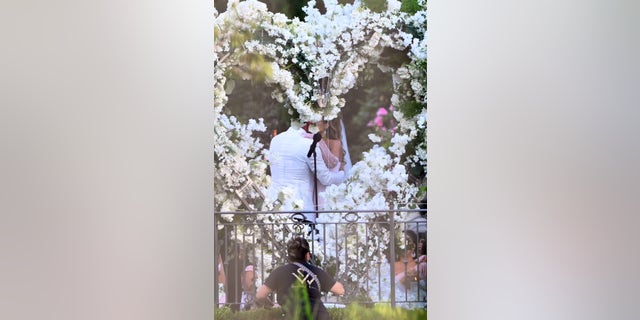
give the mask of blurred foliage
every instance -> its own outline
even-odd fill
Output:
[[[393,308],[388,305],[377,305],[370,307],[355,304],[351,304],[344,308],[327,308],[332,320],[368,320],[372,319],[397,320],[427,320],[427,310],[423,308],[415,309],[407,309],[399,307]],[[281,308],[261,309],[257,309],[249,311],[234,312],[227,307],[223,307],[214,309],[214,320],[277,320],[284,319],[284,313]]]
[[[362,0],[362,4],[369,9],[374,12],[382,12],[386,10],[387,8],[387,1],[385,0]]]
[[[421,6],[419,5],[417,0],[402,0],[401,4],[400,11],[406,12],[411,14],[415,13],[420,10],[421,10]]]
[[[239,64],[233,68],[229,68],[227,72],[227,79],[251,79],[255,82],[262,82],[271,76],[273,71],[270,63],[262,55],[253,53],[247,53],[239,57]]]
[[[286,303],[283,309],[286,315],[287,313],[289,319],[312,319],[312,308],[308,292],[307,283],[305,282],[294,281],[290,289],[290,293]]]
[[[403,50],[399,50],[389,47],[385,47],[379,57],[380,64],[396,69],[402,65],[411,61],[408,55],[410,48],[408,47]]]
[[[378,67],[369,63],[358,78],[356,87],[348,92],[345,96],[346,104],[342,112],[343,120],[346,128],[347,140],[352,161],[354,163],[362,159],[362,152],[369,150],[374,144],[368,139],[368,134],[376,132],[375,128],[368,126],[369,122],[373,120],[376,116],[376,111],[381,107],[389,107],[393,88],[391,74],[382,72]]]
[[[412,100],[413,101],[407,101],[401,104],[398,108],[407,118],[411,118],[415,116],[421,112],[424,106],[420,103],[416,101]]]
[[[419,320],[427,320],[427,313],[426,309],[407,309],[398,307],[394,308],[388,305],[376,305],[372,307],[367,307],[354,304],[342,309],[334,308],[328,309],[332,320],[355,320],[374,319],[397,320]]]
[[[274,320],[278,319],[279,320],[284,318],[284,312],[281,308],[263,309],[257,309],[249,311],[234,312],[228,307],[223,307],[214,309],[214,315],[213,319],[218,320]]]

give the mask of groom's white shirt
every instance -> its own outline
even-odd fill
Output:
[[[286,131],[281,133],[273,138],[270,145],[269,156],[271,175],[271,185],[268,192],[270,199],[277,199],[278,193],[285,187],[289,187],[294,190],[292,199],[303,199],[303,211],[314,211],[313,201],[314,183],[314,156],[306,157],[313,140],[305,137],[306,133],[302,128],[291,127]],[[332,172],[328,169],[322,158],[320,148],[316,146],[317,162],[317,175],[319,184],[327,185],[340,183],[345,179],[345,175],[344,171]],[[308,220],[315,222],[315,214],[305,214]]]

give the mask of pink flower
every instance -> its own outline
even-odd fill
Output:
[[[381,107],[382,108],[379,108],[376,114],[379,117],[385,115],[389,114],[388,113],[386,109]]]
[[[374,121],[375,123],[378,127],[383,127],[383,120],[382,116],[378,115],[378,117],[377,115]]]
[[[371,127],[376,126],[383,130],[384,131],[388,130],[387,129],[384,125],[384,116],[388,115],[388,113],[389,113],[387,109],[383,107],[381,107],[377,110],[375,119],[367,124],[367,126]],[[389,110],[393,110],[393,106],[391,105],[390,104],[389,109]]]

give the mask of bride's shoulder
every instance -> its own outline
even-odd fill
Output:
[[[336,139],[327,139],[327,143],[329,147],[341,146],[342,144],[342,142],[340,140]]]

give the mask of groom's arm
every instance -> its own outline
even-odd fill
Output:
[[[328,169],[321,155],[320,147],[316,147],[317,161],[317,175],[318,181],[324,185],[338,184],[345,180],[346,176],[344,171],[333,172]],[[307,164],[312,172],[314,171],[314,156],[307,158]]]

